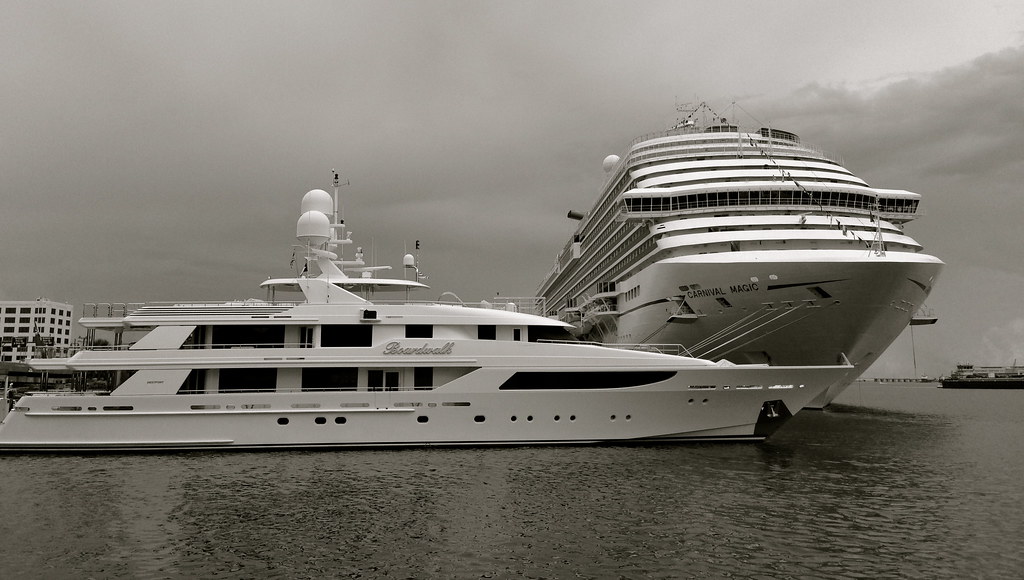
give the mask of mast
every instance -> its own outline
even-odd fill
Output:
[[[333,206],[332,229],[332,238],[329,245],[336,246],[339,260],[344,260],[344,254],[343,247],[347,242],[343,209],[343,205],[340,200],[340,186],[349,184],[348,180],[344,184],[340,183],[340,178],[339,174],[336,170],[332,169],[333,177]]]

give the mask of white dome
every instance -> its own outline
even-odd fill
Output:
[[[298,239],[314,245],[318,245],[331,239],[330,219],[323,213],[319,211],[311,210],[302,214],[297,223],[296,234]]]
[[[302,199],[300,209],[303,214],[310,211],[317,211],[326,215],[332,214],[334,210],[333,199],[330,194],[323,190],[319,189],[315,189],[306,193]]]
[[[603,164],[603,169],[605,172],[609,172],[620,162],[620,157],[616,155],[609,155],[604,159]]]

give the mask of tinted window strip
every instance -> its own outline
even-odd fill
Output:
[[[672,371],[626,371],[618,372],[596,371],[566,372],[525,371],[516,373],[500,386],[498,390],[531,390],[570,389],[574,390],[593,389],[625,388],[655,383],[671,379],[676,373]]]

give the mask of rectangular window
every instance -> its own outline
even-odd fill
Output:
[[[358,367],[328,367],[326,368],[302,368],[302,391],[343,390],[357,390]]]
[[[483,340],[496,340],[496,325],[480,325],[478,328],[478,339]]]
[[[214,348],[245,347],[284,347],[284,325],[224,325],[213,327],[212,342]]]
[[[414,389],[429,389],[433,387],[433,367],[414,367]]]
[[[405,329],[406,333],[406,338],[433,338],[433,325],[406,325]]]
[[[523,340],[521,336],[522,332],[520,328],[514,328],[513,331],[513,340],[515,341],[519,341]]]
[[[277,368],[225,368],[219,370],[219,385],[218,390],[222,392],[272,392],[276,390],[277,374]]]
[[[372,335],[373,327],[369,325],[323,325],[321,328],[321,346],[326,347],[367,347],[372,346]]]

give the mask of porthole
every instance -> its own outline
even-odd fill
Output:
[[[611,421],[615,421],[616,419],[616,415],[611,415],[610,419]]]
[[[474,417],[474,421],[478,423],[483,423],[485,420],[485,416],[481,415],[478,415]]]
[[[417,421],[420,423],[425,423],[429,421],[428,417],[424,415],[421,415],[417,417]]]
[[[709,400],[705,398],[705,399],[702,400],[702,404],[707,404]]]
[[[571,415],[569,419],[572,423],[573,422],[576,420],[576,416],[575,415]]]
[[[627,414],[625,418],[628,421],[630,421],[632,416]]]
[[[531,415],[526,417],[528,422],[532,422],[533,418],[533,416]]]
[[[289,423],[289,419],[285,417],[281,417],[277,419],[277,423],[280,425],[286,425]]]
[[[314,421],[315,421],[316,424],[321,425],[326,424],[327,421],[325,417],[316,417]]]
[[[560,421],[560,417],[559,415],[555,415],[553,420],[557,422]]]
[[[687,403],[692,405],[694,403],[694,399],[689,399]]]
[[[511,416],[510,420],[512,421],[510,422],[516,422],[517,420],[517,416]]]
[[[338,416],[340,417],[335,417],[334,422],[337,424],[345,424],[347,421],[346,417]]]

